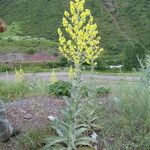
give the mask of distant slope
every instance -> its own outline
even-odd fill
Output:
[[[150,24],[149,19],[150,15],[149,12],[150,0],[87,0],[87,8],[90,8],[93,15],[98,26],[99,31],[102,37],[102,46],[111,54],[117,54],[125,48],[128,41],[136,42],[137,41],[141,43],[148,51],[150,47],[150,41],[149,43],[150,36],[149,32]],[[29,35],[49,38],[53,40],[57,41],[57,29],[61,24],[61,18],[62,20],[64,10],[68,9],[69,5],[69,0],[0,0],[0,8],[1,12],[0,17],[5,19],[9,25],[14,21],[22,25],[23,31],[23,35]]]

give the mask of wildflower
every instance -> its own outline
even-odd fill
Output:
[[[17,82],[21,82],[25,79],[25,75],[23,70],[21,66],[20,67],[18,71],[15,67],[15,81]]]
[[[65,11],[62,23],[65,30],[58,29],[59,39],[59,44],[60,42],[59,48],[60,52],[69,60],[73,62],[75,66],[79,66],[85,62],[91,65],[95,65],[94,61],[99,55],[103,49],[99,47],[100,43],[100,37],[96,35],[98,34],[97,28],[97,24],[94,23],[94,19],[89,9],[84,9],[85,4],[85,0],[72,0],[70,3],[70,12]],[[65,31],[66,33],[64,33],[61,31]],[[66,34],[67,32],[68,37]]]
[[[54,68],[53,68],[50,80],[52,84],[53,84],[58,81],[56,74],[54,70]]]
[[[74,78],[75,74],[75,72],[73,68],[71,67],[73,66],[70,66],[68,74],[70,80]]]

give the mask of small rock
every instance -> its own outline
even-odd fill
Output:
[[[48,119],[52,121],[53,121],[57,118],[52,115],[51,115],[47,117],[49,118]]]
[[[22,113],[26,114],[26,111],[20,108],[18,110]]]
[[[32,118],[32,115],[30,114],[26,114],[24,117],[24,119],[28,119]]]

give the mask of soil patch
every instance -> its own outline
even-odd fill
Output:
[[[29,131],[37,129],[38,130],[39,128],[39,130],[46,127],[50,124],[50,120],[48,118],[49,115],[51,115],[55,117],[59,115],[62,107],[65,106],[65,102],[61,99],[56,99],[49,97],[31,97],[33,98],[24,99],[22,100],[9,103],[6,104],[7,114],[9,120],[14,128],[16,127],[21,129],[21,134],[23,135]],[[9,141],[5,143],[0,143],[0,150],[21,150],[19,145],[18,140],[19,137],[14,137],[9,139]],[[23,150],[28,150],[30,149],[23,148]]]
[[[19,127],[24,132],[26,132],[28,129],[43,128],[48,125],[50,121],[48,120],[47,116],[52,115],[57,117],[60,112],[60,108],[66,103],[61,99],[55,99],[48,97],[42,98],[44,97],[33,97],[31,98],[25,99],[7,104],[6,105],[7,113],[9,121],[11,122],[13,127]]]
[[[0,63],[5,63],[20,62],[43,62],[54,61],[58,58],[55,56],[44,53],[27,54],[19,53],[6,53],[4,54],[0,54]]]

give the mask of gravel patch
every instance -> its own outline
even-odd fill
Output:
[[[39,128],[43,128],[48,125],[50,121],[48,120],[47,116],[51,115],[54,116],[58,116],[63,105],[65,104],[63,100],[61,99],[55,99],[48,97],[31,97],[33,98],[24,99],[19,101],[13,102],[6,104],[6,106],[8,118],[11,123],[13,127],[17,127],[21,128],[22,131],[25,132],[29,129]]]

